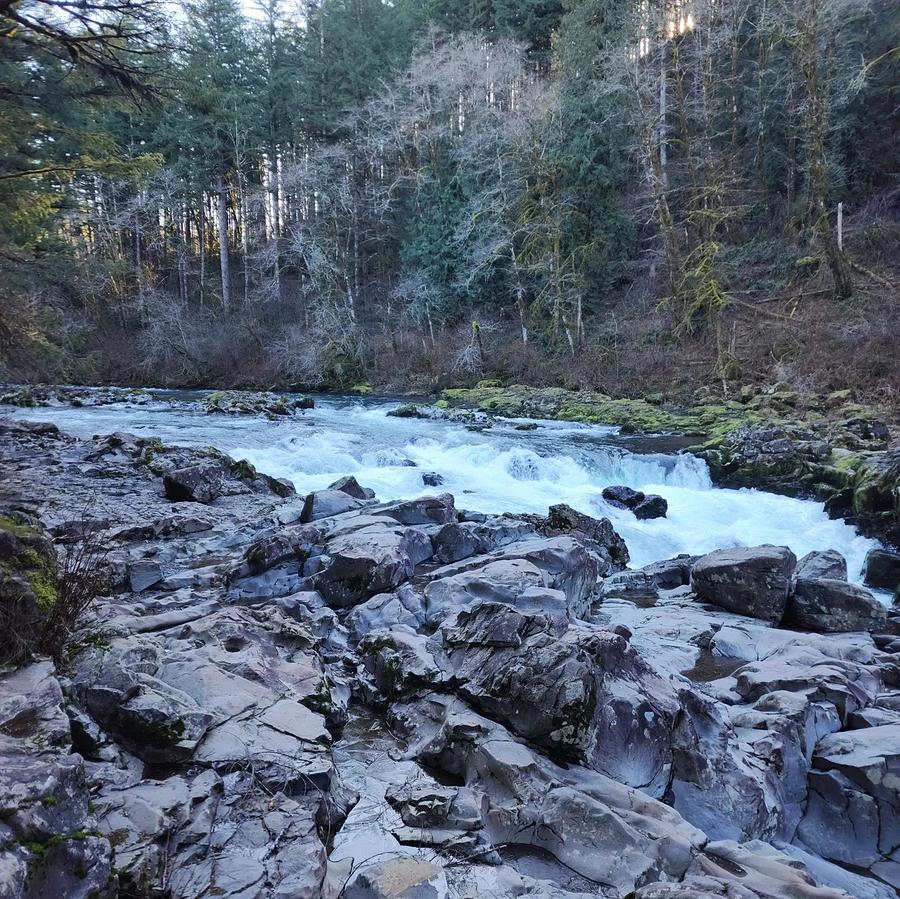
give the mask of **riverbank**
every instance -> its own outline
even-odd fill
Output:
[[[900,884],[890,852],[877,837],[897,826],[900,720],[896,667],[900,618],[852,583],[838,553],[815,553],[800,561],[786,548],[727,550],[622,571],[629,552],[610,524],[559,506],[543,516],[473,514],[448,494],[384,503],[350,478],[309,496],[221,454],[121,434],[74,440],[48,426],[13,423],[0,428],[5,568],[30,562],[17,543],[26,530],[56,544],[62,564],[87,535],[102,547],[107,583],[55,665],[39,657],[0,677],[0,787],[5,799],[0,873],[12,896],[220,895],[254,899],[331,896],[397,898],[396,883],[413,884],[437,899],[540,897],[677,897],[739,889],[750,898],[802,894],[819,899],[888,899]],[[876,829],[865,815],[877,807]]]
[[[529,417],[620,426],[624,431],[696,435],[697,443],[688,449],[708,462],[714,481],[721,486],[754,487],[790,496],[814,498],[825,503],[830,515],[846,519],[865,533],[900,547],[900,431],[897,408],[860,404],[850,391],[837,391],[825,396],[804,396],[787,390],[743,391],[739,400],[686,406],[664,403],[659,395],[640,399],[617,399],[601,394],[516,385],[505,387],[496,382],[482,382],[477,388],[444,390],[435,405],[441,410],[473,409],[490,416]]]

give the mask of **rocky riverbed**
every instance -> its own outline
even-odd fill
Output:
[[[0,584],[5,605],[27,610],[37,630],[63,585],[36,577],[54,543],[63,562],[79,544],[101,546],[105,585],[59,665],[24,649],[0,682],[0,897],[237,897],[241,899],[511,897],[736,897],[891,897],[900,889],[900,614],[848,579],[845,561],[827,547],[798,561],[784,546],[729,549],[628,570],[628,549],[611,524],[556,505],[544,517],[467,513],[449,493],[385,503],[351,478],[309,495],[216,451],[167,447],[157,440],[120,434],[78,440],[45,425],[7,422],[0,427]],[[889,552],[878,561],[879,586],[891,589],[896,570]]]

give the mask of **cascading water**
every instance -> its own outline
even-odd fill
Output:
[[[165,442],[187,445],[211,445],[270,474],[291,479],[300,493],[323,488],[341,476],[351,474],[384,501],[442,491],[454,493],[459,508],[485,512],[545,512],[550,504],[566,503],[590,515],[609,517],[628,544],[635,567],[680,553],[703,553],[719,547],[768,543],[789,545],[798,556],[815,549],[837,548],[847,559],[851,578],[858,579],[867,550],[876,544],[843,522],[830,520],[819,503],[788,498],[752,490],[726,490],[713,487],[705,463],[691,455],[654,451],[667,445],[665,440],[620,438],[615,428],[540,421],[536,429],[520,430],[523,421],[507,420],[477,433],[454,421],[396,418],[386,414],[398,404],[330,398],[317,399],[317,407],[299,418],[275,421],[204,413],[192,400],[196,395],[176,394],[165,401],[82,408],[61,407],[17,410],[18,417],[53,421],[63,430],[81,436],[121,431],[161,437]],[[631,512],[612,507],[602,499],[601,489],[613,483],[664,495],[670,504],[666,519],[638,521]],[[435,472],[444,479],[440,488],[424,486],[422,473]]]

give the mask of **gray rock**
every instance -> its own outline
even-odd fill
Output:
[[[433,548],[430,539],[420,531],[408,528],[381,525],[338,536],[327,542],[326,549],[330,563],[313,577],[313,584],[331,606],[340,608],[354,605],[376,594],[392,590],[411,577],[417,564],[431,557]]]
[[[395,717],[417,739],[413,749],[422,761],[465,779],[467,785],[485,793],[491,802],[486,826],[493,843],[511,842],[530,845],[550,853],[571,870],[598,883],[607,884],[621,895],[627,895],[640,885],[662,879],[680,880],[706,838],[672,809],[597,772],[575,766],[563,768],[510,738],[507,731],[490,721],[432,695],[431,702],[396,708]]]
[[[436,472],[424,472],[422,475],[422,481],[424,486],[441,486],[444,482],[444,477]]]
[[[794,591],[788,606],[787,616],[791,623],[803,629],[819,632],[881,631],[886,623],[887,611],[884,605],[876,600],[866,588],[842,580],[820,577],[798,577],[795,582]]]
[[[812,551],[801,558],[798,562],[794,574],[794,578],[827,578],[847,581],[848,575],[847,562],[837,550],[827,550],[825,551]]]
[[[353,494],[344,490],[330,488],[326,490],[316,491],[307,495],[300,519],[301,523],[309,523],[359,509],[367,505],[368,500],[357,497]]]
[[[870,586],[891,591],[897,590],[900,586],[900,553],[884,549],[877,548],[868,551],[865,562],[865,583]]]
[[[668,801],[689,821],[714,839],[733,839],[741,841],[758,838],[770,838],[782,832],[786,803],[774,773],[760,766],[756,757],[743,746],[722,705],[692,690],[681,690],[678,701],[683,710],[672,734],[673,771],[667,794]]]
[[[774,622],[780,621],[784,614],[796,561],[794,554],[786,547],[761,546],[750,548],[738,548],[717,550],[702,557],[693,565],[691,583],[699,598],[731,611]]]
[[[222,494],[225,474],[223,465],[216,463],[207,463],[170,470],[163,477],[165,497],[175,502],[189,501],[209,504]]]
[[[538,567],[522,558],[489,562],[471,570],[463,570],[455,574],[446,571],[444,576],[438,576],[426,586],[424,594],[427,619],[429,623],[437,624],[453,611],[464,607],[477,600],[505,602],[515,605],[517,597],[530,588],[545,586],[545,578]]]
[[[609,561],[612,570],[621,570],[628,564],[630,556],[625,542],[615,530],[610,520],[606,518],[597,519],[579,512],[564,503],[549,507],[548,525],[551,529],[566,532],[574,532],[584,538],[590,548],[598,552]]]
[[[656,797],[663,794],[671,769],[671,733],[679,703],[669,682],[658,675],[623,638],[610,633],[566,630],[566,622],[537,611],[528,611],[497,603],[478,603],[446,622],[441,631],[460,694],[480,710],[528,740],[549,750],[556,757],[578,761]]]
[[[622,485],[607,486],[602,492],[603,498],[612,505],[619,508],[628,509],[632,509],[645,498],[645,494],[632,488]]]
[[[334,490],[341,491],[353,497],[364,500],[373,499],[375,495],[374,491],[369,488],[365,488],[360,485],[354,476],[344,476],[328,486],[328,490]]]
[[[632,510],[637,518],[642,520],[666,517],[668,506],[668,501],[660,495],[652,494],[647,496],[642,500],[634,505]]]
[[[132,592],[140,592],[160,582],[163,578],[163,573],[160,565],[153,560],[143,559],[131,563],[128,567],[129,584]]]
[[[442,867],[424,859],[412,857],[399,857],[376,862],[365,866],[345,887],[342,893],[343,899],[446,899],[449,895],[446,876]]]
[[[391,593],[380,594],[352,608],[347,617],[346,622],[352,636],[358,641],[373,631],[388,629],[396,625],[404,625],[416,630],[426,621],[423,598],[406,583]]]
[[[456,562],[470,557],[479,551],[479,542],[470,529],[456,522],[451,522],[442,526],[438,532],[431,538],[435,557],[444,564]]]

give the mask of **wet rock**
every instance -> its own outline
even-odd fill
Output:
[[[443,476],[435,472],[426,472],[422,474],[422,481],[424,486],[439,486],[443,484],[445,480]]]
[[[645,493],[623,485],[607,486],[602,492],[603,498],[612,505],[618,508],[627,509],[632,509],[645,499]]]
[[[787,618],[793,624],[803,629],[820,632],[878,631],[884,628],[887,618],[887,611],[884,605],[874,598],[867,589],[843,580],[820,577],[801,577],[796,580],[793,593],[788,607]]]
[[[868,552],[865,562],[865,583],[870,586],[891,591],[900,589],[900,553],[882,549],[873,549]]]
[[[164,491],[167,498],[176,502],[188,501],[209,504],[222,494],[225,474],[224,467],[218,463],[208,463],[170,470],[163,478]]]
[[[286,478],[276,478],[264,473],[260,473],[259,478],[272,493],[282,498],[288,498],[296,496],[296,489],[292,481]]]
[[[422,497],[415,499],[390,503],[374,507],[371,513],[390,518],[401,524],[412,526],[418,525],[443,524],[456,520],[456,511],[453,496],[447,493],[436,496]]]
[[[659,518],[666,516],[668,508],[667,500],[660,495],[652,494],[647,496],[635,505],[632,510],[637,518],[642,520]]]
[[[691,584],[699,598],[731,611],[774,622],[780,621],[784,613],[796,560],[794,555],[787,547],[760,546],[756,547],[717,550],[700,558],[693,566]]]
[[[827,550],[825,551],[812,551],[801,558],[798,562],[794,574],[795,579],[806,578],[826,578],[846,581],[848,577],[847,563],[843,556],[836,550]]]

